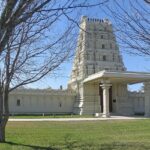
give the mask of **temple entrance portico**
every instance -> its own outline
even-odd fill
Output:
[[[105,117],[109,117],[111,112],[119,115],[134,115],[133,108],[133,103],[132,99],[130,99],[128,95],[127,84],[133,84],[137,83],[146,82],[150,81],[150,75],[149,73],[129,72],[115,72],[101,71],[97,73],[90,76],[84,80],[84,84],[87,84],[88,82],[88,86],[85,90],[84,95],[84,100],[85,104],[89,93],[92,95],[98,98],[97,96],[97,92],[95,93],[96,92],[98,88],[100,104],[99,106],[100,111],[97,113],[101,113],[102,115],[100,116]],[[147,86],[147,90],[146,92],[147,97],[145,97],[145,108],[144,112],[145,116],[148,116],[150,113],[150,103],[149,89]],[[95,91],[92,86],[92,85],[96,85]],[[88,91],[88,90],[89,87],[89,92],[85,92]],[[83,113],[84,111],[84,106],[83,108]],[[92,102],[92,97],[91,100]],[[91,84],[91,88],[90,86]]]

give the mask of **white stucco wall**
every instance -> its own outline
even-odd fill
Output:
[[[145,111],[145,97],[144,93],[140,92],[129,92],[128,94],[128,98],[130,102],[131,102],[133,106],[132,105],[133,109],[133,113],[136,115],[144,115]]]
[[[75,93],[65,90],[33,90],[28,89],[24,90],[18,90],[11,93],[9,97],[9,105],[10,113],[15,114],[29,114],[44,113],[55,114],[59,113],[63,114],[68,113],[72,113],[73,109],[74,102],[75,98]],[[17,106],[17,100],[20,100],[20,106]]]

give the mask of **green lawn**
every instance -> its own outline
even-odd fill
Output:
[[[37,118],[35,119],[42,118],[91,118],[95,116],[91,115],[61,115],[57,114],[59,115],[44,115],[46,116],[38,115],[18,115],[10,116],[11,119],[30,119]]]
[[[116,121],[118,120],[110,121],[92,121],[86,122],[88,121],[78,122],[9,122],[7,126],[6,134],[7,144],[0,144],[0,150],[150,150],[150,119],[145,120],[124,120]]]

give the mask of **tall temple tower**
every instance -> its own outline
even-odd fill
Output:
[[[99,19],[89,18],[85,16],[84,15],[81,19],[79,35],[78,39],[77,44],[76,52],[74,60],[70,79],[68,85],[68,87],[76,91],[78,96],[77,95],[77,100],[75,106],[76,108],[80,105],[82,105],[83,95],[83,89],[82,83],[84,79],[91,75],[103,70],[112,71],[125,71],[126,69],[124,66],[119,50],[113,30],[111,22],[107,19]]]

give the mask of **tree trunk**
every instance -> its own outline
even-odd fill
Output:
[[[0,142],[5,142],[5,127],[4,124],[3,126],[1,122],[0,125]]]
[[[0,82],[0,142],[5,142],[5,132],[4,119],[3,120],[4,116],[3,117],[4,110],[4,108],[3,105],[4,107],[3,103],[4,105],[3,100],[2,92],[3,94],[1,84]]]
[[[1,91],[3,90],[0,88],[0,142],[5,142],[5,128],[8,121],[9,116],[9,112],[8,99],[8,90]]]

